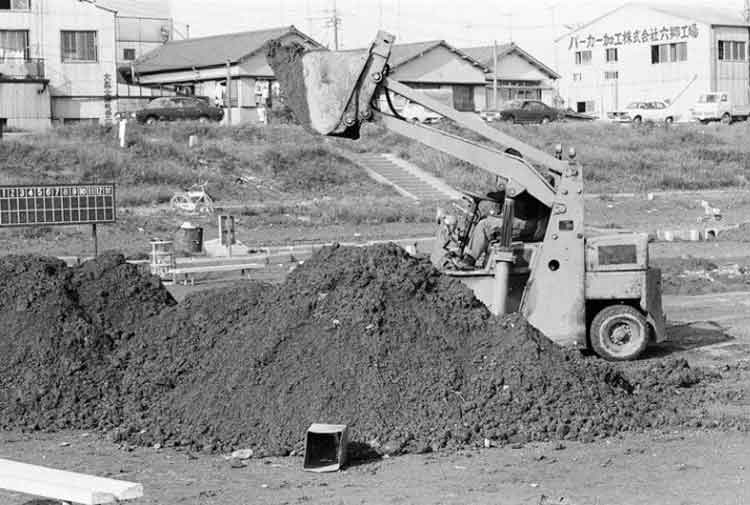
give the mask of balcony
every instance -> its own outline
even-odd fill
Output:
[[[44,71],[44,59],[8,58],[0,58],[0,79],[5,80],[43,80],[45,76]]]

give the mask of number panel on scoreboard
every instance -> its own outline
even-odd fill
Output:
[[[0,186],[0,227],[44,225],[66,225],[108,223],[116,221],[115,185],[111,183],[103,184],[36,185]]]

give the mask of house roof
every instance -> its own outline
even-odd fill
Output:
[[[688,20],[704,23],[713,26],[725,26],[748,27],[750,24],[743,19],[741,12],[730,9],[705,5],[686,5],[674,6],[657,4],[642,2],[629,2],[609,11],[598,17],[555,39],[556,42],[582,30],[603,19],[627,7],[640,7]]]
[[[228,59],[231,63],[236,63],[260,51],[268,41],[293,33],[302,37],[315,46],[322,47],[320,44],[298,30],[293,25],[263,30],[251,31],[188,39],[184,40],[170,41],[158,48],[142,56],[134,64],[137,73],[142,74],[186,69],[214,67],[226,64]]]
[[[499,59],[514,52],[518,54],[551,78],[558,79],[561,77],[555,71],[530,54],[519,47],[514,42],[505,44],[498,44],[497,49],[497,55]],[[493,46],[484,46],[465,48],[460,49],[464,52],[480,62],[492,72],[493,67]]]
[[[480,68],[485,72],[490,72],[489,67],[465,52],[452,46],[443,40],[428,41],[393,45],[389,62],[390,67],[394,69],[407,63],[440,46],[444,47],[469,63]]]

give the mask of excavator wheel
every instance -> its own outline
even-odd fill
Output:
[[[611,305],[601,310],[594,318],[590,327],[590,338],[591,346],[598,356],[610,361],[624,361],[636,359],[647,347],[649,339],[649,327],[645,317],[640,311],[628,305]]]

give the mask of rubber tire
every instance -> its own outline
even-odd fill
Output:
[[[145,124],[150,125],[156,124],[158,122],[158,118],[157,118],[154,116],[150,116],[146,118],[145,123]]]
[[[674,120],[674,118],[670,116],[666,118],[665,119],[665,124],[669,125],[673,124]]]
[[[649,327],[645,317],[640,311],[628,305],[611,305],[601,310],[594,318],[591,324],[589,334],[592,348],[597,355],[609,361],[626,361],[636,359],[646,348],[649,342]],[[622,324],[626,324],[631,328],[631,332],[635,329],[638,334],[629,345],[627,344],[618,349],[618,344],[611,340],[612,331],[617,329]]]
[[[726,124],[731,124],[732,122],[732,118],[730,114],[726,113],[722,116],[721,121],[721,123]]]
[[[643,121],[641,116],[635,116],[637,117],[633,118],[633,121],[632,121],[634,125],[638,125],[642,124]]]
[[[510,115],[505,118],[504,121],[505,122],[509,124],[515,124],[516,122],[516,120],[514,116]]]
[[[552,120],[549,117],[545,116],[541,119],[540,124],[547,124]]]

